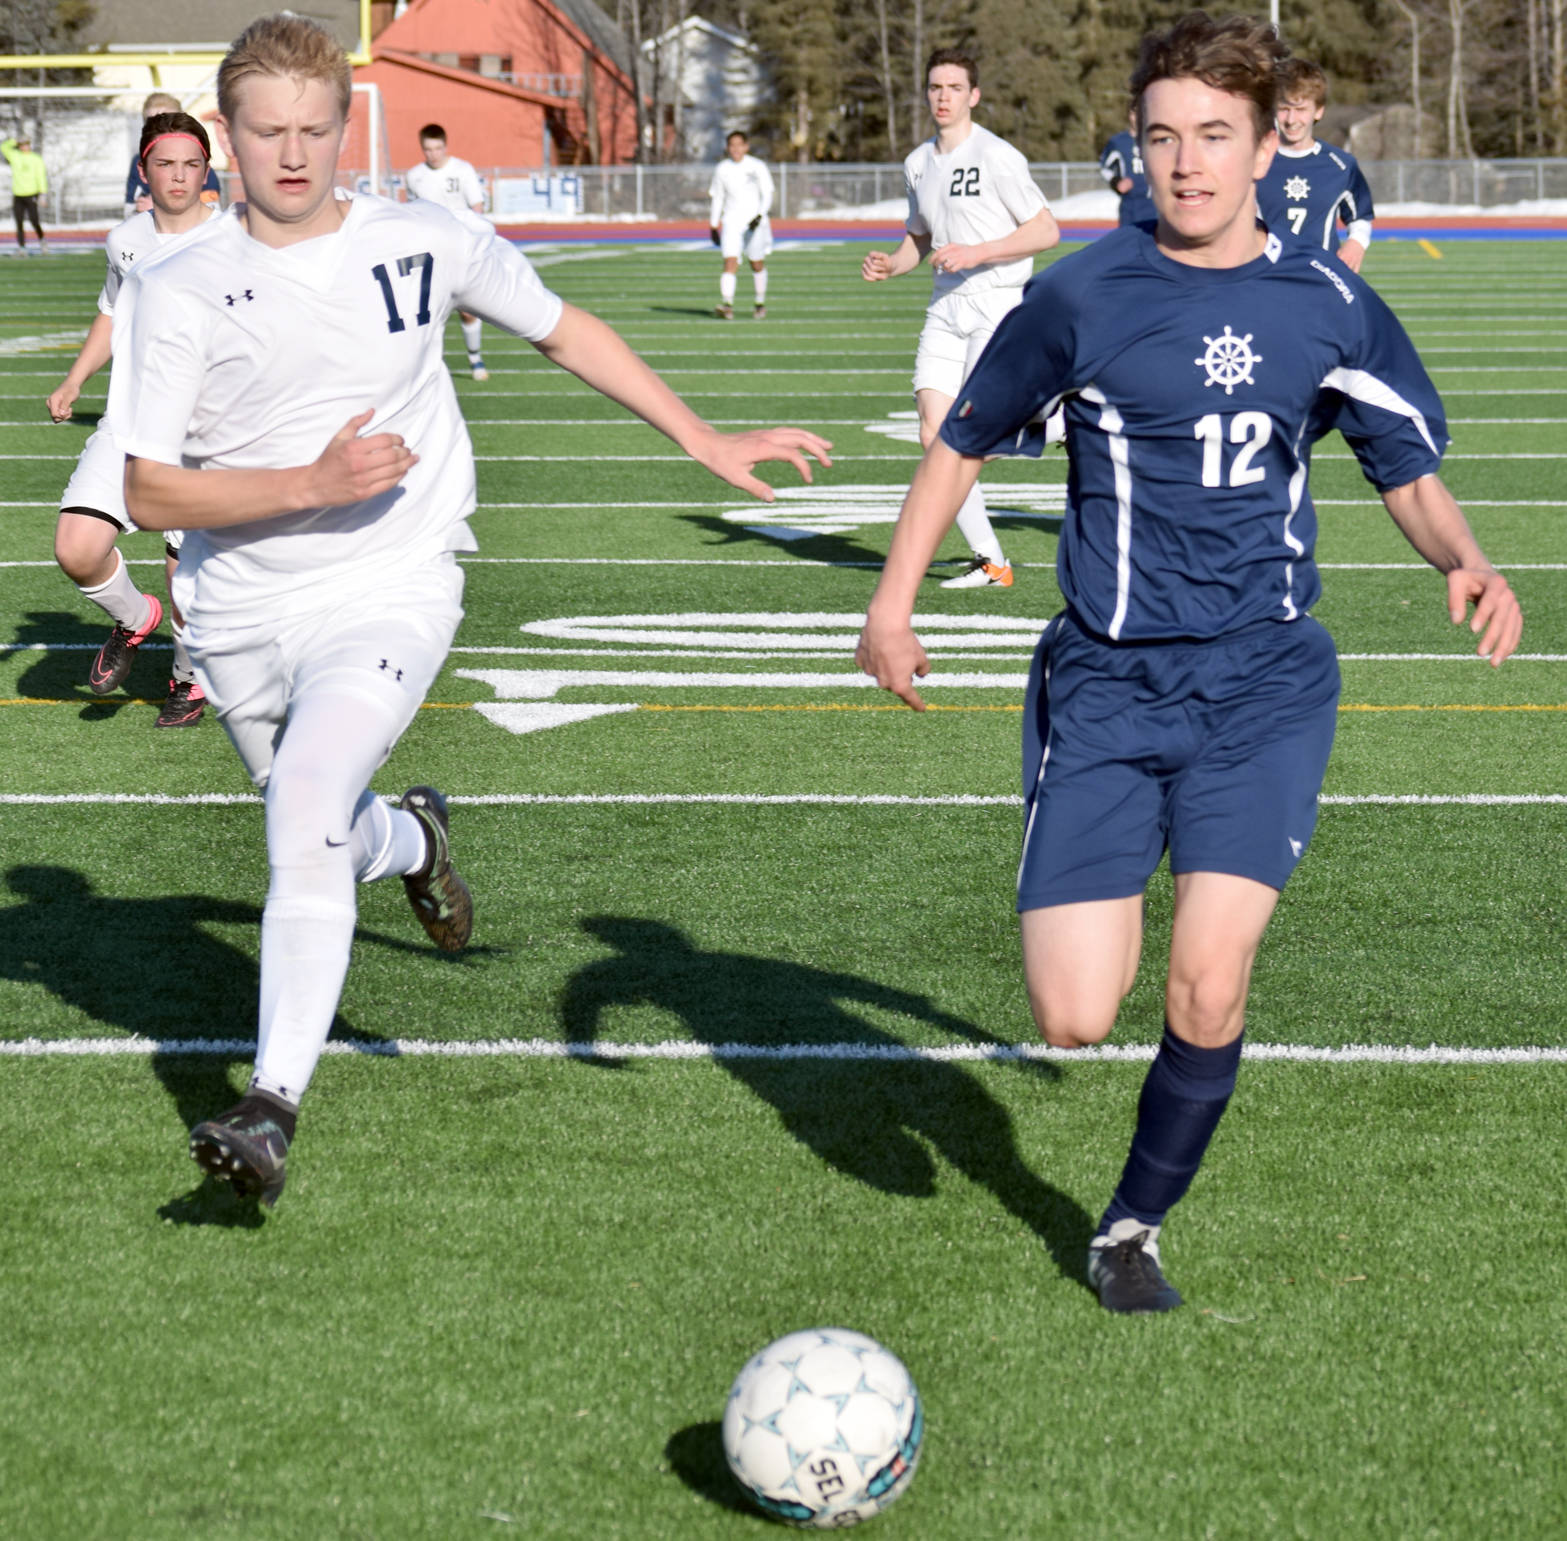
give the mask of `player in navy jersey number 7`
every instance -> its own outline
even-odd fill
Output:
[[[452,863],[446,801],[429,786],[411,787],[394,809],[369,790],[369,781],[417,713],[462,617],[460,552],[475,550],[473,451],[442,356],[442,333],[451,310],[464,308],[526,338],[546,357],[636,413],[721,479],[767,500],[774,495],[752,472],[759,461],[787,460],[809,480],[808,453],[827,463],[827,441],[797,428],[724,435],[695,415],[607,325],[550,294],[524,256],[472,212],[348,195],[333,189],[351,92],[350,66],[339,44],[317,24],[287,13],[257,21],[232,46],[218,72],[219,132],[241,172],[248,200],[171,251],[137,263],[116,306],[111,411],[126,457],[126,506],[140,526],[188,532],[174,584],[194,663],[215,712],[263,796],[270,882],[261,924],[258,1052],[250,1089],[237,1107],[195,1126],[190,1151],[205,1170],[269,1205],[281,1194],[298,1105],[326,1043],[350,960],[357,884],[401,874],[414,912],[437,947],[456,952],[469,942],[472,898]]]
[[[1309,841],[1335,721],[1339,675],[1332,641],[1308,612],[1319,592],[1307,471],[1312,441],[1338,427],[1408,540],[1446,579],[1446,605],[1455,624],[1469,611],[1480,654],[1499,665],[1519,644],[1522,613],[1505,579],[1489,564],[1437,472],[1447,437],[1440,402],[1401,326],[1368,285],[1318,252],[1284,247],[1257,222],[1254,184],[1273,155],[1273,66],[1282,49],[1270,27],[1241,16],[1216,23],[1198,11],[1145,40],[1131,86],[1158,226],[1121,228],[1042,273],[997,332],[915,475],[861,636],[859,663],[881,685],[921,709],[916,680],[930,668],[910,621],[918,580],[987,455],[1027,447],[1043,414],[1064,402],[1071,466],[1057,571],[1067,608],[1044,630],[1024,707],[1025,836],[1017,895],[1031,1008],[1046,1042],[1070,1050],[1107,1037],[1140,962],[1143,888],[1167,848],[1175,889],[1163,1039],[1141,1092],[1130,1156],[1089,1251],[1088,1277],[1108,1309],[1158,1312],[1181,1301],[1160,1270],[1159,1226],[1190,1184],[1235,1084],[1252,963],[1281,889]]]

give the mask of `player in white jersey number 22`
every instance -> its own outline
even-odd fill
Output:
[[[116,544],[119,534],[135,529],[124,503],[124,457],[106,414],[87,442],[62,497],[55,535],[55,559],[81,592],[116,623],[89,667],[88,684],[94,695],[106,695],[126,684],[136,652],[158,628],[164,611],[157,596],[138,589]],[[125,277],[134,262],[188,236],[219,212],[201,199],[210,160],[208,133],[196,119],[177,111],[153,114],[143,122],[138,159],[150,191],[151,207],[132,215],[110,231],[106,241],[106,276],[86,340],[62,383],[46,399],[53,421],[68,421],[84,383],[110,359],[114,307]],[[167,728],[193,725],[203,714],[204,696],[191,665],[176,611],[171,617],[175,656],[167,697],[154,725]],[[171,588],[180,542],[179,531],[165,531],[166,576]]]
[[[446,133],[442,125],[431,123],[421,128],[419,136],[422,160],[406,173],[405,184],[411,198],[433,202],[452,211],[466,209],[483,214],[483,192],[477,173],[471,163],[448,153]],[[459,318],[471,377],[478,382],[488,381],[489,376],[481,352],[482,321],[477,317],[459,309]]]
[[[316,24],[284,13],[255,23],[235,42],[219,71],[219,132],[243,175],[248,201],[176,251],[134,271],[118,312],[111,401],[127,456],[126,502],[139,525],[188,531],[175,592],[188,623],[192,654],[214,708],[264,799],[270,881],[261,927],[258,1049],[254,1077],[241,1104],[192,1130],[191,1153],[209,1173],[270,1204],[281,1192],[295,1117],[336,1013],[355,927],[355,883],[400,873],[418,918],[439,948],[459,950],[472,932],[472,898],[451,864],[445,799],[431,787],[411,787],[395,809],[368,790],[371,778],[416,713],[462,619],[460,551],[474,550],[475,461],[440,345],[445,319],[459,305],[531,341],[543,355],[641,416],[723,480],[770,502],[773,491],[752,473],[759,461],[787,460],[809,481],[808,454],[828,465],[828,442],[791,427],[725,435],[697,417],[607,325],[550,294],[524,256],[473,214],[333,192],[351,88],[343,49]]]
[[[768,279],[765,264],[773,243],[770,214],[775,188],[765,163],[749,154],[748,136],[737,129],[726,137],[726,158],[717,164],[710,186],[710,233],[723,258],[717,316],[732,321],[739,259],[743,255],[751,266],[754,290],[753,319],[764,319]]]
[[[1019,302],[1035,256],[1059,242],[1058,227],[1020,152],[971,119],[980,98],[976,62],[958,49],[938,49],[927,62],[927,100],[937,132],[905,158],[905,180],[909,209],[904,240],[894,252],[871,252],[862,263],[861,276],[872,283],[910,272],[929,255],[934,274],[932,301],[918,345],[914,381],[922,447],[928,448],[999,321]],[[956,521],[974,556],[966,571],[944,581],[943,587],[1010,586],[1014,577],[989,519],[982,490],[975,483]]]

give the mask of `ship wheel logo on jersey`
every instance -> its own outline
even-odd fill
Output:
[[[1227,324],[1219,337],[1203,336],[1207,352],[1193,361],[1205,369],[1207,375],[1206,386],[1223,385],[1226,395],[1232,394],[1236,384],[1253,384],[1252,367],[1262,361],[1262,355],[1253,352],[1250,346],[1253,334],[1235,335]]]
[[[1284,184],[1284,191],[1287,199],[1294,201],[1304,200],[1308,196],[1310,189],[1308,180],[1303,176],[1296,175],[1287,179]]]

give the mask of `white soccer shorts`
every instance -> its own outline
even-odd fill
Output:
[[[762,262],[773,250],[773,237],[769,218],[764,215],[755,231],[748,231],[748,222],[725,218],[720,227],[720,251],[724,259],[744,257],[748,262]]]
[[[918,343],[913,382],[915,394],[928,388],[954,400],[1001,319],[1021,301],[1022,289],[1008,287],[987,289],[970,298],[960,293],[949,294],[931,305]]]
[[[201,684],[256,787],[264,787],[292,706],[310,694],[351,695],[383,708],[388,733],[377,763],[382,763],[414,717],[447,656],[462,614],[463,571],[450,553],[438,563],[384,583],[373,591],[344,595],[332,608],[281,621],[237,628],[189,625],[185,637]]]
[[[139,528],[128,514],[124,500],[125,457],[107,423],[101,423],[86,442],[70,480],[61,497],[60,510],[85,509],[106,515],[117,523],[123,532],[129,533]],[[172,552],[178,552],[183,538],[182,531],[162,531],[165,546]]]

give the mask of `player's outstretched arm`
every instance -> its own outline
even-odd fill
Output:
[[[1047,208],[1041,210],[1006,236],[994,241],[969,245],[950,243],[932,254],[932,263],[937,271],[960,272],[985,264],[1012,261],[1036,255],[1057,245],[1060,239],[1059,227],[1051,211]]]
[[[929,661],[911,625],[916,593],[942,540],[978,476],[983,459],[960,455],[938,437],[924,454],[902,506],[883,573],[873,594],[855,656],[860,669],[916,710],[926,709],[913,680],[929,673]]]
[[[864,280],[870,282],[880,281],[900,276],[919,266],[930,248],[930,237],[906,233],[900,245],[893,252],[875,251],[868,254],[862,263],[861,275]]]
[[[768,503],[776,499],[772,488],[750,473],[762,461],[788,461],[808,484],[813,478],[807,455],[830,467],[830,442],[803,429],[783,428],[724,434],[704,421],[651,369],[609,325],[589,313],[567,304],[555,329],[535,345],[542,354],[665,434],[693,459],[720,478]]]
[[[153,530],[212,528],[258,521],[304,510],[362,502],[397,487],[418,460],[398,434],[359,435],[374,415],[371,408],[351,419],[334,435],[316,461],[307,466],[283,469],[202,469],[183,467],[127,455],[125,493],[128,512],[140,527]]]
[[[112,337],[112,316],[100,312],[94,317],[81,349],[63,381],[45,401],[53,422],[63,422],[71,417],[73,405],[86,381],[110,360]]]
[[[1454,625],[1463,623],[1471,603],[1470,630],[1480,637],[1476,652],[1497,667],[1519,646],[1523,620],[1521,608],[1506,579],[1489,563],[1478,545],[1456,501],[1439,476],[1432,474],[1382,494],[1386,508],[1410,543],[1432,566],[1446,575],[1449,613]]]

